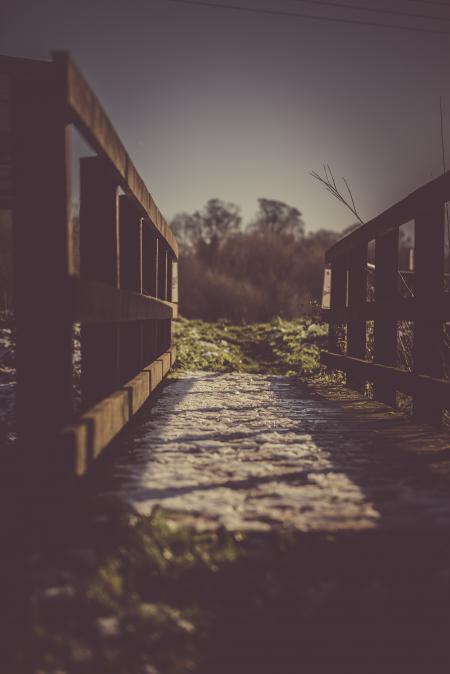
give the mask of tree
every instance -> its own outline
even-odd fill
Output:
[[[203,210],[195,212],[193,216],[197,221],[201,236],[200,237],[206,244],[215,246],[229,236],[239,230],[242,220],[239,207],[231,203],[226,203],[219,199],[215,198],[209,200]]]
[[[255,220],[251,225],[251,229],[259,233],[293,237],[297,240],[303,238],[305,225],[302,219],[302,214],[298,209],[278,200],[261,198],[258,200],[259,208]]]
[[[200,234],[199,224],[197,220],[193,215],[186,213],[178,213],[173,219],[170,224],[172,230],[178,242],[181,252],[185,253],[189,250],[194,248],[198,241]]]
[[[175,216],[171,224],[172,229],[183,248],[193,251],[207,263],[211,263],[215,259],[220,246],[227,238],[239,231],[242,220],[239,207],[234,204],[224,202],[219,199],[215,198],[209,200],[201,211],[196,211],[191,215],[184,213]]]

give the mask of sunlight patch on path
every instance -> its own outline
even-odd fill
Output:
[[[302,531],[326,531],[365,530],[383,526],[416,526],[418,522],[448,524],[450,520],[450,504],[438,495],[418,492],[407,481],[399,481],[392,466],[371,450],[370,439],[346,435],[343,412],[308,393],[307,389],[292,378],[260,375],[191,372],[180,375],[166,386],[157,402],[136,428],[132,429],[125,438],[125,450],[111,467],[121,497],[141,514],[149,514],[156,505],[188,516],[199,528],[223,525],[232,530],[263,530],[276,525],[290,526]]]

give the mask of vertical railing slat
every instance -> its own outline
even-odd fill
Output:
[[[357,247],[350,253],[348,271],[348,303],[349,315],[347,331],[347,355],[358,358],[364,358],[366,354],[366,322],[363,310],[363,306],[366,301],[367,293],[367,245]],[[347,374],[347,385],[356,390],[363,390],[365,382],[363,378],[355,372],[349,371]]]
[[[142,273],[143,277],[143,293],[157,298],[158,270],[158,241],[155,230],[148,221],[144,220],[143,223],[142,238],[143,252],[142,250],[143,269]]]
[[[167,297],[167,247],[164,241],[160,238],[158,238],[158,298],[165,300]]]
[[[120,288],[139,293],[142,293],[142,219],[138,208],[133,198],[127,195],[122,195],[119,200],[120,263]],[[120,326],[120,382],[123,383],[133,378],[144,365],[143,352],[143,326],[141,321],[131,321]]]
[[[415,246],[414,250],[415,294],[416,317],[414,323],[413,366],[415,372],[439,378],[443,376],[443,320],[441,309],[443,303],[444,281],[444,204],[424,204],[415,219]],[[442,406],[435,401],[432,396],[416,393],[413,402],[414,415],[416,419],[432,423],[441,423]]]
[[[396,229],[376,239],[375,246],[375,302],[395,302],[398,295],[398,252],[399,232],[397,227]],[[382,317],[377,315],[374,322],[374,363],[395,366],[397,359],[397,322],[395,314],[391,313]],[[377,379],[374,383],[374,398],[392,406],[396,405],[396,393],[395,388],[384,380]]]
[[[80,266],[81,274],[84,278],[104,282],[118,288],[120,284],[119,231],[118,191],[116,182],[109,172],[107,164],[97,156],[81,159],[80,166]],[[88,407],[115,390],[120,385],[120,343],[119,326],[115,324],[88,324],[81,327],[82,374],[81,378],[83,407]]]
[[[334,311],[345,310],[347,298],[347,269],[345,265],[334,263],[331,268],[331,281],[330,304],[330,310],[331,316],[329,325],[328,344],[329,351],[335,353],[339,353],[338,337],[339,339],[338,323],[333,316]]]

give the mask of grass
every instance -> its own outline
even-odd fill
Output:
[[[438,662],[447,662],[445,628],[450,617],[449,545],[437,537],[391,534],[303,535],[287,529],[257,534],[224,531],[197,532],[185,526],[177,526],[159,509],[150,517],[121,516],[94,525],[66,513],[65,524],[71,530],[51,530],[60,538],[57,546],[48,532],[20,578],[17,573],[8,579],[8,593],[15,598],[15,614],[20,596],[24,618],[15,633],[7,622],[8,650],[1,671],[10,674],[183,674],[268,673],[327,672],[418,672],[427,653]],[[428,666],[427,671],[442,671]]]
[[[278,318],[270,323],[265,323],[237,326],[224,321],[209,323],[198,320],[187,320],[182,318],[174,323],[174,342],[177,348],[177,368],[182,369],[196,369],[223,372],[267,373],[291,376],[317,374],[321,369],[319,360],[320,350],[326,344],[327,325],[307,318],[289,321]]]

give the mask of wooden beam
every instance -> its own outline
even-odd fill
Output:
[[[424,203],[415,220],[414,272],[414,289],[416,306],[418,310],[414,323],[413,366],[415,372],[437,378],[443,377],[443,360],[444,356],[443,327],[442,318],[435,309],[435,303],[440,306],[444,292],[444,232],[445,220],[444,205],[440,203],[429,204]],[[418,392],[413,402],[414,414],[418,421],[440,422],[442,415],[442,404],[431,396]]]
[[[421,209],[424,202],[442,205],[450,199],[450,170],[446,173],[420,187],[402,200],[346,236],[329,249],[326,254],[326,262],[330,263],[346,255],[356,247],[366,244],[371,240],[414,219]]]
[[[25,58],[5,56],[0,56],[0,74],[5,74],[17,80],[27,80],[29,81],[38,79],[43,82],[47,82],[56,81],[56,75],[53,63],[49,61],[44,61]]]
[[[67,473],[78,476],[84,475],[93,461],[99,456],[142,406],[161,381],[175,361],[176,353],[173,346],[169,351],[143,369],[139,374],[119,389],[80,416],[76,422],[65,427],[61,432],[59,438],[59,451],[62,455],[61,460]]]
[[[82,282],[98,282],[113,293],[118,291],[120,283],[119,215],[118,187],[115,177],[112,173],[107,162],[102,157],[88,157],[80,160],[80,269]],[[107,317],[100,326],[97,321],[88,325],[86,321],[82,321],[81,336],[81,375],[82,403],[84,408],[89,407],[116,389],[121,384],[120,371],[120,340],[119,327]]]
[[[382,236],[378,237],[375,242],[375,293],[376,301],[383,302],[394,302],[398,294],[398,259],[399,231],[396,229]],[[374,321],[374,362],[387,365],[395,366],[397,359],[397,316],[390,314],[385,314]],[[395,407],[396,403],[396,390],[387,382],[377,382],[374,386],[374,398]]]
[[[118,185],[107,164],[101,157],[88,157],[80,159],[80,270],[82,278],[107,283],[114,287],[119,288],[120,272],[119,243],[119,206]]]
[[[346,372],[351,371],[360,376],[370,380],[385,381],[398,390],[413,395],[419,391],[424,395],[432,396],[434,400],[438,400],[443,404],[447,404],[450,399],[450,380],[439,379],[406,371],[395,367],[373,363],[365,360],[323,351],[321,355],[321,362],[328,367]]]
[[[367,302],[361,305],[357,308],[351,308],[342,307],[329,310],[325,309],[321,311],[324,322],[345,322],[349,320],[353,317],[362,316],[367,320],[382,320],[386,319],[407,320],[413,321],[420,316],[420,308],[417,304],[414,298],[398,298],[393,297],[392,299]],[[436,314],[443,322],[450,322],[450,296],[447,292],[445,295],[433,302],[433,307]]]
[[[19,433],[27,454],[27,463],[31,473],[35,470],[46,471],[53,447],[48,438],[72,416],[72,331],[70,298],[67,293],[67,277],[70,271],[70,172],[69,155],[70,131],[66,121],[65,102],[62,93],[63,74],[53,67],[53,79],[13,77],[11,81],[11,120],[13,173],[14,251],[14,281],[17,334],[16,354],[17,372],[17,418]]]
[[[360,308],[366,303],[367,295],[367,245],[363,245],[352,250],[350,256],[348,266],[348,305],[352,313],[349,319],[347,327],[347,354],[353,357],[364,358],[366,353],[366,321],[364,317],[360,312]],[[364,379],[360,377],[358,372],[349,372],[347,375],[347,385],[358,390],[363,390],[365,383]]]
[[[140,293],[142,293],[142,220],[138,210],[132,198],[127,195],[122,195],[119,199],[119,237],[120,259],[120,288]]]
[[[158,297],[163,300],[167,300],[167,247],[163,240],[159,239],[158,242]]]
[[[144,220],[142,232],[142,261],[143,269],[142,273],[143,285],[143,293],[155,297],[159,297],[158,292],[158,237],[156,231],[149,222]]]
[[[177,317],[178,305],[155,298],[124,290],[113,288],[109,284],[86,280],[74,276],[69,279],[73,298],[73,310],[72,314],[73,320],[86,324],[91,323],[116,323],[134,321],[146,321],[152,319],[160,320]]]
[[[136,202],[143,210],[142,216],[146,215],[170,247],[177,258],[178,256],[178,246],[175,238],[169,226],[160,212],[125,149],[109,118],[104,111],[94,93],[74,63],[66,53],[55,53],[53,57],[55,62],[64,64],[66,75],[66,85],[67,103],[71,119],[85,138],[101,156],[109,161],[112,169],[116,172],[118,181],[123,190],[134,198]]]

